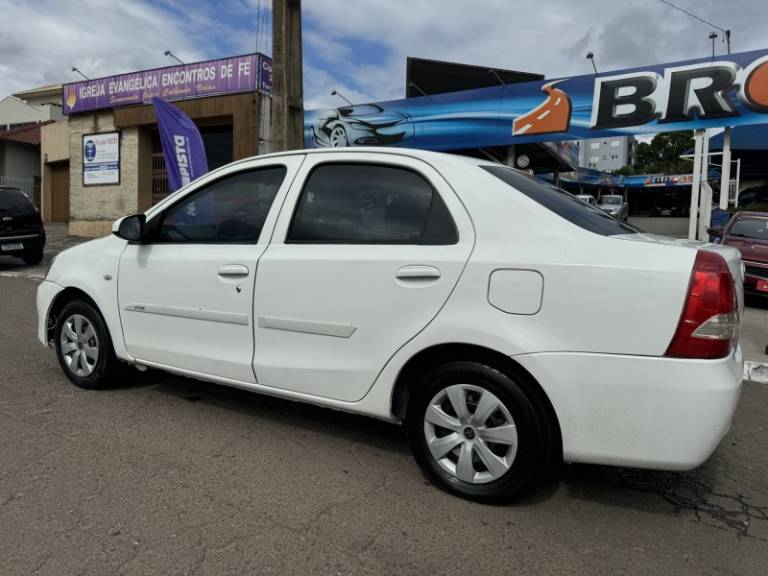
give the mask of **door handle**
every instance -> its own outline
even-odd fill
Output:
[[[237,277],[246,276],[249,274],[249,270],[246,266],[238,264],[228,264],[221,266],[218,270],[218,275],[225,277]]]
[[[441,275],[440,270],[432,266],[424,265],[407,265],[409,266],[404,266],[397,270],[396,278],[404,280],[432,280],[440,278]]]

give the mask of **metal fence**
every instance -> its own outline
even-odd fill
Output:
[[[9,186],[18,188],[24,192],[33,202],[39,208],[40,178],[35,176],[8,176],[0,175],[0,186]]]

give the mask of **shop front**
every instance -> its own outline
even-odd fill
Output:
[[[203,138],[209,168],[214,169],[232,161],[268,151],[270,119],[271,61],[260,53],[158,69],[63,85],[64,110],[68,117],[68,137],[70,154],[69,185],[69,231],[72,235],[94,237],[109,233],[112,221],[125,215],[145,210],[170,194],[152,98],[157,97],[171,101],[195,122]]]

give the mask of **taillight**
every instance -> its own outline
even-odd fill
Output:
[[[739,321],[734,280],[724,259],[718,253],[707,251],[698,251],[695,261],[685,306],[675,334],[665,356],[685,358],[714,359],[728,356],[738,335]]]

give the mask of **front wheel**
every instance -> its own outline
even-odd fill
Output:
[[[343,126],[337,126],[332,129],[330,136],[330,147],[335,148],[348,146],[348,139],[346,131]]]
[[[69,380],[80,388],[93,389],[104,388],[114,383],[120,370],[119,362],[115,356],[110,336],[104,321],[94,306],[87,301],[73,301],[65,306],[59,315],[55,331],[55,347],[59,364]]]
[[[489,366],[474,362],[453,362],[436,368],[417,384],[408,408],[407,421],[411,446],[416,460],[428,478],[444,490],[468,499],[486,503],[503,503],[519,494],[547,465],[550,448],[547,444],[549,438],[539,417],[534,402],[514,379]]]

